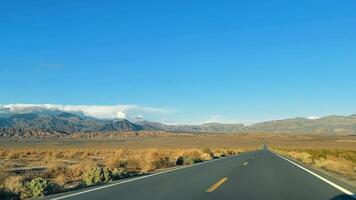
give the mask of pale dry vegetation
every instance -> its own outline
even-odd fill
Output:
[[[269,146],[278,152],[316,168],[324,170],[342,178],[351,183],[355,183],[356,179],[356,136],[333,136],[311,135],[270,135],[268,138]]]
[[[355,170],[356,150],[356,136],[289,135],[279,134],[205,134],[199,135],[181,134],[182,135],[155,137],[139,137],[92,139],[39,140],[0,140],[0,199],[23,199],[70,190],[144,174],[148,174],[168,168],[183,165],[189,165],[260,148],[263,140],[268,139],[269,147],[280,150],[279,152],[319,168],[327,170],[352,180],[356,180]]]
[[[269,134],[265,136],[268,141],[270,147],[281,149],[314,149],[318,150],[322,149],[337,150],[356,150],[356,135],[342,136],[336,136],[314,135],[298,135],[276,134]]]
[[[145,174],[171,167],[182,165],[188,165],[232,155],[244,152],[245,149],[141,149],[127,150],[129,149],[108,150],[84,150],[68,149],[66,150],[45,150],[41,151],[29,150],[0,150],[0,154],[4,157],[5,163],[1,170],[0,184],[4,191],[13,198],[22,198],[37,197],[47,194],[65,191],[70,189],[99,184],[111,181],[143,174]],[[15,162],[26,161],[28,165],[25,167],[16,167]],[[41,170],[35,170],[37,165],[42,166]],[[41,160],[37,160],[40,156]]]
[[[296,150],[286,149],[278,149],[277,152],[313,166],[319,168],[326,170],[341,176],[351,181],[356,181],[356,150],[340,150],[318,149],[319,150],[313,149],[300,149]]]
[[[0,142],[1,146],[0,153],[0,199],[23,199],[61,192],[130,177],[150,173],[172,167],[178,167],[181,165],[189,165],[240,153],[259,147],[259,142],[252,140],[248,140],[244,142],[238,141],[233,146],[230,139],[234,140],[234,138],[211,136],[197,137],[183,136],[176,138],[176,143],[172,143],[174,138],[161,138],[136,140],[132,138],[124,140],[77,140],[57,141],[53,140],[15,141]],[[214,143],[214,139],[229,141],[225,147],[224,143]],[[204,146],[201,141],[205,142]],[[170,147],[167,147],[167,142]]]

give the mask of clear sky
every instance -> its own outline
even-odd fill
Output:
[[[263,120],[296,117],[322,116],[332,114],[352,114],[356,112],[356,0],[244,1],[92,1],[63,0],[57,1],[17,1],[2,1],[0,8],[0,104],[15,103],[77,105],[133,105],[160,109],[168,112],[141,112],[145,119],[173,123],[197,123],[214,121],[251,123]]]

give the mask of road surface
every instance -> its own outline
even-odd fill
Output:
[[[62,199],[71,200],[183,200],[264,200],[268,199],[275,200],[346,200],[354,199],[344,192],[354,192],[354,188],[325,175],[317,177],[319,173],[313,174],[288,161],[268,150],[265,143],[265,149],[254,152],[230,157],[185,168],[146,177],[141,177],[137,180],[130,180],[122,182],[118,182],[111,185],[101,186],[75,192],[57,195],[49,197],[49,199],[56,200]],[[321,180],[324,176],[328,179]],[[306,167],[307,170],[311,168]]]

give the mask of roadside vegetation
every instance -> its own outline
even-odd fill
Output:
[[[69,149],[61,150],[57,149],[49,150],[20,150],[6,149],[0,150],[0,158],[2,162],[0,165],[0,199],[27,199],[76,189],[106,183],[112,181],[150,173],[167,168],[183,165],[189,165],[210,160],[241,153],[247,151],[244,149],[204,148],[202,149],[116,149],[100,150],[78,149]]]
[[[287,149],[278,149],[277,152],[281,154],[295,159],[304,163],[333,173],[339,176],[341,176],[349,181],[356,181],[356,150],[327,149],[293,149],[295,150]]]

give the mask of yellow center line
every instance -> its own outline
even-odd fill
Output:
[[[211,192],[215,190],[216,189],[225,182],[228,178],[226,177],[222,179],[213,185],[208,189],[207,188],[206,192]]]

